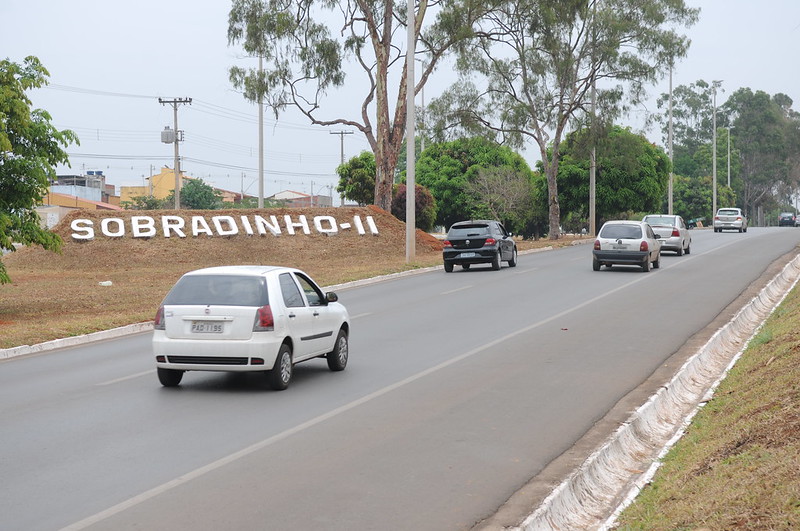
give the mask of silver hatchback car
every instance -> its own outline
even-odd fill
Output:
[[[747,232],[748,223],[746,217],[739,208],[720,208],[714,217],[713,224],[714,232],[721,232],[724,230],[738,230],[739,233]]]
[[[643,221],[651,225],[654,232],[660,234],[661,251],[674,251],[679,256],[686,254],[690,254],[691,248],[691,235],[682,217],[678,215],[660,214],[652,214],[644,216]]]
[[[347,363],[350,325],[348,313],[334,292],[324,293],[306,273],[293,268],[270,266],[227,266],[196,270],[183,275],[166,296],[158,310],[154,322],[153,348],[158,377],[163,386],[172,387],[179,385],[185,371],[263,371],[273,389],[282,390],[288,386],[296,363],[316,358],[325,358],[330,371],[342,371]]]

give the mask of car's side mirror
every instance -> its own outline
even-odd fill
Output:
[[[656,239],[662,239],[662,236],[660,234],[656,233],[654,235]]]
[[[334,292],[327,292],[325,295],[325,299],[327,303],[337,302],[338,300],[338,295]]]

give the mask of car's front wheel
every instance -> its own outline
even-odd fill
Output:
[[[677,256],[681,256],[684,254],[684,250],[682,242],[676,252]]]
[[[157,368],[157,372],[158,378],[163,387],[175,387],[179,385],[182,379],[184,371],[180,370],[161,368]]]
[[[326,358],[328,366],[331,371],[340,371],[344,370],[348,362],[349,350],[348,334],[344,329],[340,329],[333,351],[327,354]]]
[[[272,370],[268,371],[268,380],[271,387],[276,390],[285,390],[288,386],[292,376],[293,371],[292,356],[290,347],[285,343],[281,345]]]
[[[660,252],[657,256],[655,261],[653,261],[652,265],[654,269],[659,269],[660,267]]]

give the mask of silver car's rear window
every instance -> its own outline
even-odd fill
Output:
[[[268,304],[268,294],[266,284],[263,278],[252,276],[214,275],[192,275],[182,277],[165,297],[163,305],[216,305],[239,306],[264,306]]]
[[[674,225],[675,218],[671,217],[657,216],[647,216],[643,220],[651,225],[665,225],[670,226]]]
[[[732,216],[736,216],[740,215],[738,210],[730,209],[724,210],[722,209],[718,211],[719,216],[720,215]]]
[[[601,238],[618,239],[641,239],[642,235],[641,228],[639,225],[612,224],[603,226],[599,235]]]

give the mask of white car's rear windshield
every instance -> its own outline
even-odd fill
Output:
[[[192,275],[182,277],[167,295],[164,301],[163,305],[215,305],[238,306],[264,306],[268,304],[268,292],[263,278],[254,276],[216,275]]]
[[[739,211],[734,209],[728,209],[726,210],[719,210],[719,214],[721,215],[732,216],[737,216],[739,215]]]
[[[618,239],[641,239],[642,235],[641,228],[639,225],[631,225],[613,224],[603,226],[599,235],[601,238]]]

